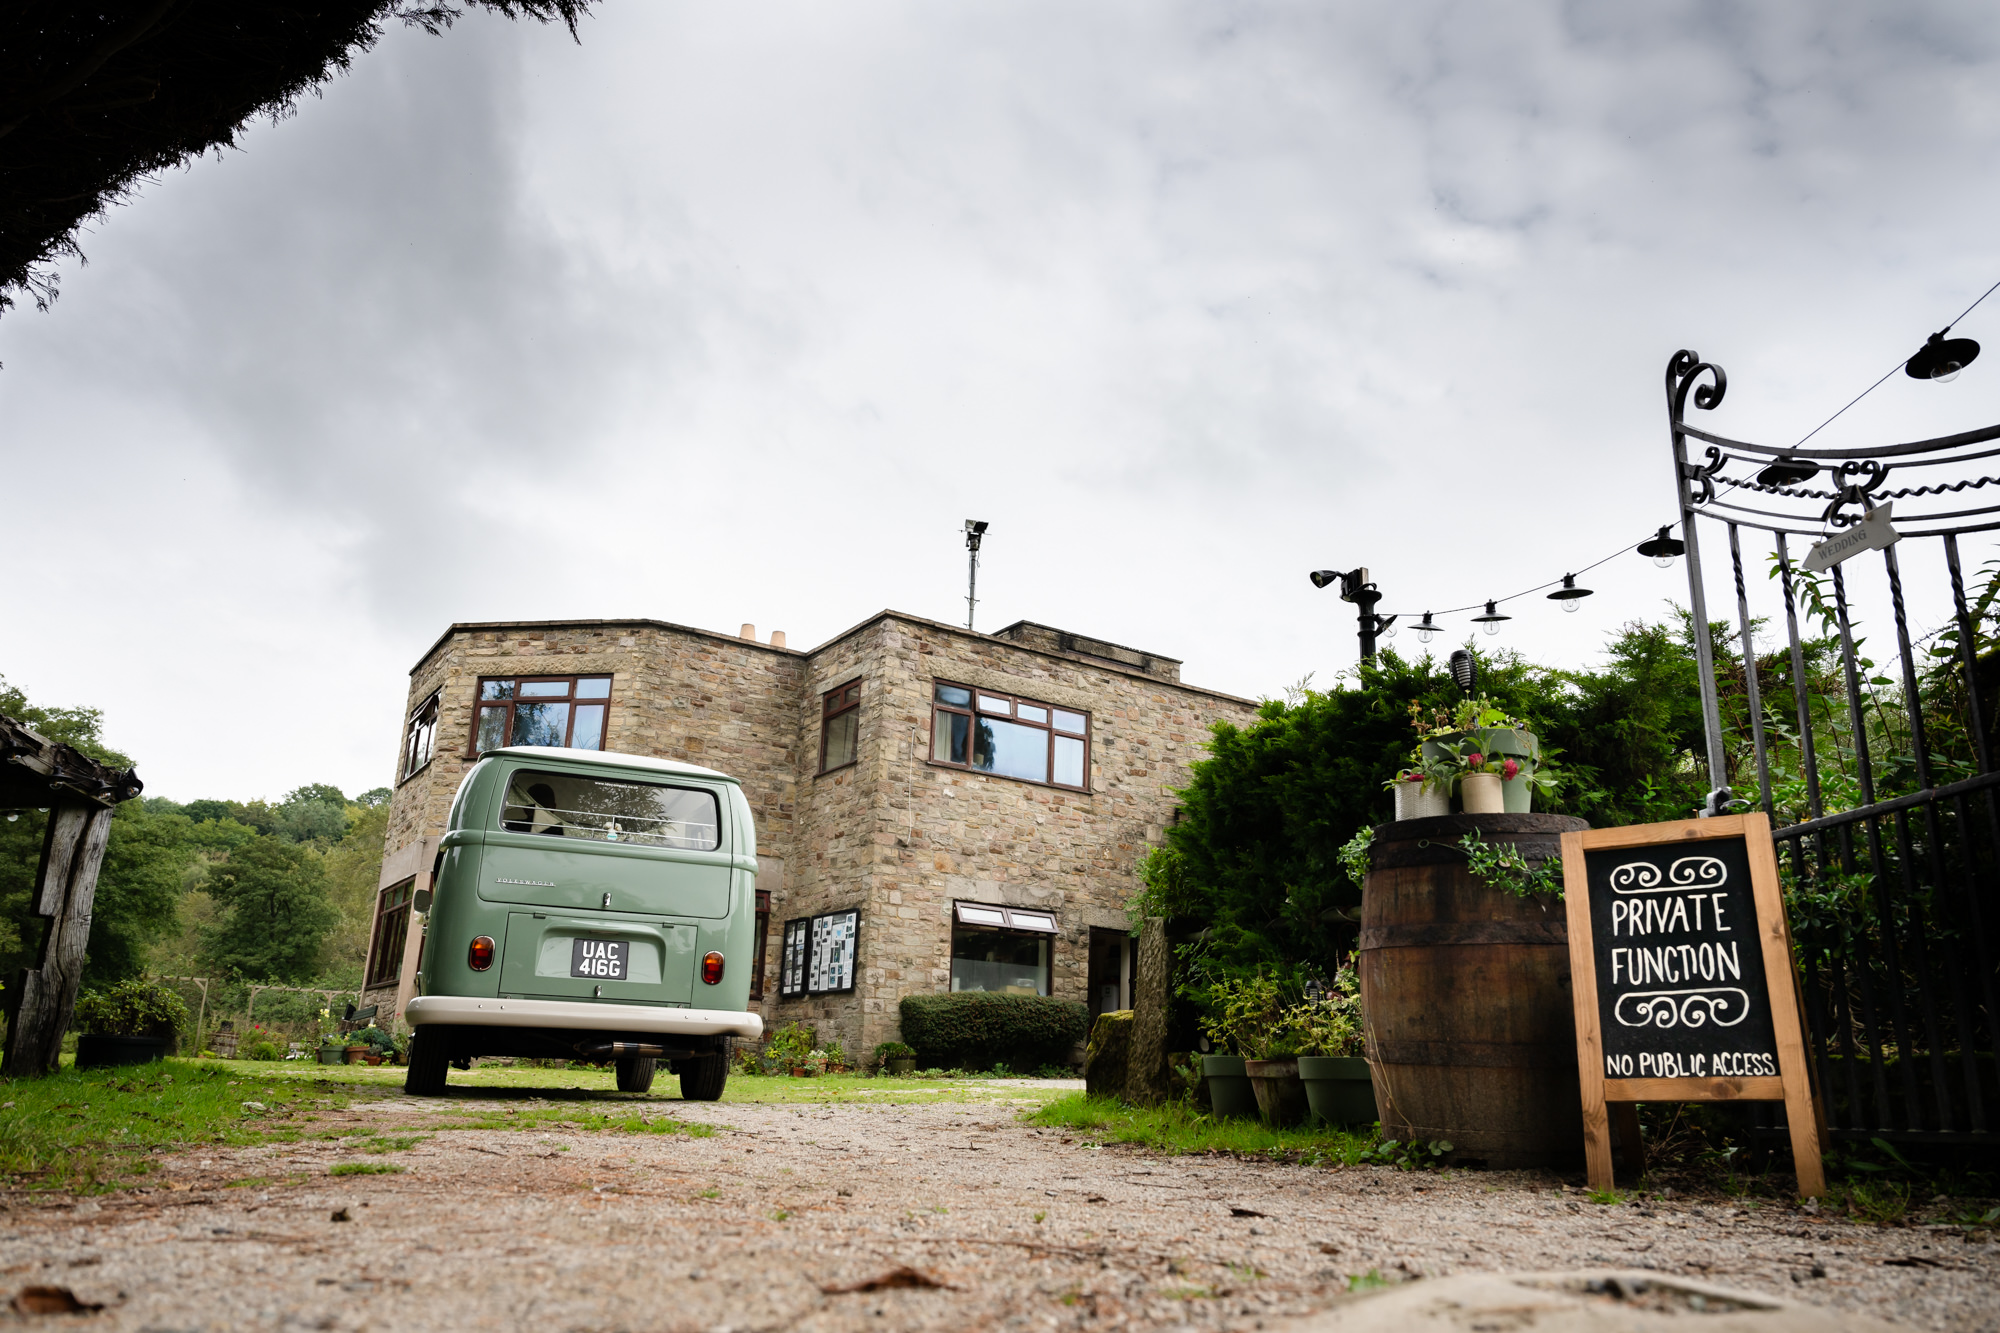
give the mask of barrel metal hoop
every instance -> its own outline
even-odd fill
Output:
[[[1360,930],[1359,947],[1362,951],[1381,949],[1469,945],[1568,945],[1566,918],[1553,917],[1547,920],[1495,920],[1367,925]]]
[[[1374,1042],[1374,1059],[1388,1065],[1446,1067],[1561,1069],[1575,1071],[1577,1062],[1574,1048],[1545,1044],[1492,1043],[1456,1040],[1378,1040]]]

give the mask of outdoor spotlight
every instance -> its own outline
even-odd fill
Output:
[[[1449,657],[1449,671],[1454,682],[1466,696],[1471,697],[1477,685],[1477,669],[1475,660],[1471,652],[1465,649],[1455,649]]]
[[[1636,549],[1639,554],[1652,558],[1655,564],[1661,568],[1671,568],[1675,558],[1685,553],[1685,546],[1682,541],[1669,535],[1669,527],[1664,525],[1659,528],[1657,536],[1639,544]]]
[[[1549,594],[1548,598],[1562,603],[1562,608],[1565,612],[1572,613],[1578,610],[1581,599],[1593,595],[1592,590],[1577,587],[1574,574],[1563,575],[1562,588]]]
[[[1757,473],[1756,480],[1759,484],[1770,486],[1789,486],[1809,479],[1818,473],[1819,467],[1815,464],[1797,458],[1779,458]]]
[[[1500,622],[1511,619],[1511,617],[1497,612],[1495,600],[1486,601],[1484,614],[1470,618],[1473,622],[1481,625],[1485,633],[1490,635],[1497,634]]]
[[[1963,338],[1945,339],[1948,328],[1931,335],[1924,346],[1906,362],[1905,373],[1911,378],[1942,383],[1955,379],[1960,371],[1977,357],[1981,346],[1976,341]]]
[[[1435,626],[1431,611],[1426,611],[1415,630],[1420,642],[1427,644],[1431,642],[1440,627]]]
[[[1312,583],[1316,588],[1323,589],[1342,577],[1338,572],[1330,570],[1317,570],[1308,575]]]

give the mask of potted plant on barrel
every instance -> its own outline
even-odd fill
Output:
[[[1458,769],[1451,757],[1442,753],[1435,757],[1428,757],[1420,746],[1412,752],[1408,764],[1384,784],[1394,797],[1394,819],[1398,821],[1451,814],[1452,787],[1458,776]]]
[[[1363,1052],[1365,1026],[1354,963],[1350,959],[1342,963],[1322,995],[1316,997],[1309,991],[1305,1002],[1294,1011],[1303,1037],[1297,1065],[1312,1118],[1330,1125],[1368,1124],[1377,1119],[1370,1069]]]
[[[1418,760],[1427,770],[1445,777],[1459,792],[1465,813],[1530,813],[1534,789],[1552,791],[1556,782],[1539,742],[1523,720],[1512,717],[1483,697],[1464,701],[1453,711],[1435,710],[1427,721],[1419,704],[1410,704],[1412,723],[1419,735]]]
[[[88,992],[78,998],[74,1012],[84,1030],[77,1043],[76,1065],[77,1069],[146,1063],[173,1054],[179,1033],[187,1027],[189,1018],[185,1004],[172,989],[138,978],[131,978],[103,989]]]

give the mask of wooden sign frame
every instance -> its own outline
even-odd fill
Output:
[[[1561,838],[1588,1183],[1592,1189],[1612,1189],[1611,1108],[1616,1107],[1628,1150],[1636,1147],[1636,1117],[1630,1106],[1636,1102],[1759,1100],[1784,1102],[1800,1196],[1825,1195],[1818,1110],[1812,1093],[1790,937],[1780,887],[1775,848],[1767,815],[1757,813],[1564,833]],[[1586,852],[1674,844],[1687,845],[1738,838],[1745,843],[1779,1073],[1775,1076],[1607,1078],[1600,1012]]]

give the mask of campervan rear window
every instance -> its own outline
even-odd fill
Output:
[[[705,790],[615,780],[521,768],[511,777],[499,821],[504,831],[654,847],[710,851],[721,845],[717,796]]]

